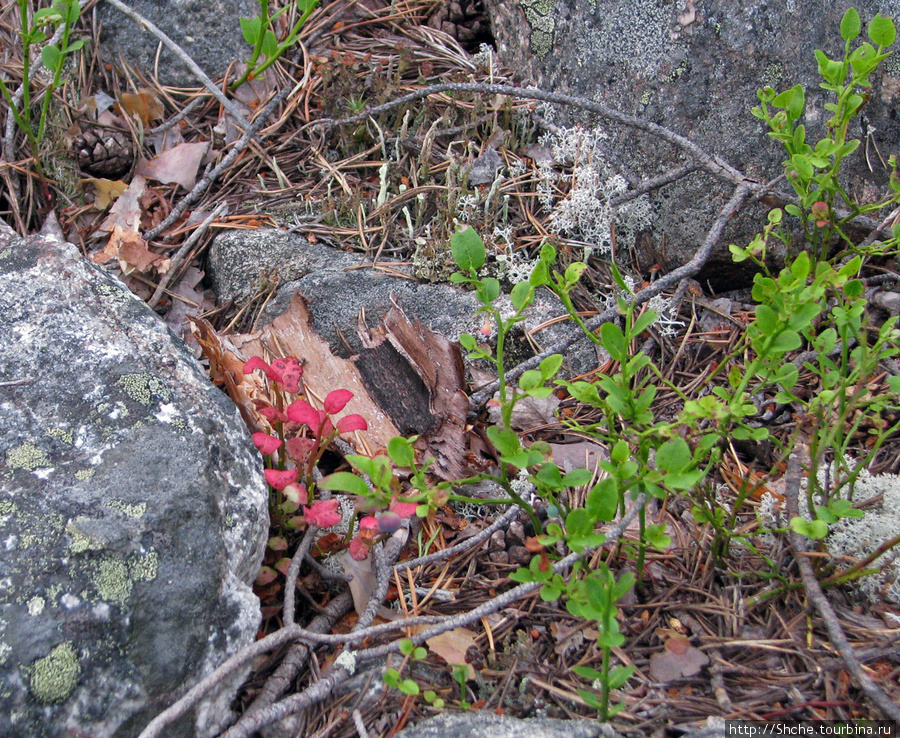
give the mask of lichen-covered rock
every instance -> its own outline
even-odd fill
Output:
[[[784,148],[767,136],[762,122],[751,116],[750,109],[759,103],[756,90],[768,86],[780,91],[801,83],[807,90],[807,140],[817,141],[822,136],[829,93],[820,88],[814,49],[822,49],[832,58],[841,58],[844,43],[837,32],[846,3],[751,0],[572,0],[486,0],[501,61],[543,89],[582,96],[666,127],[689,138],[758,181],[766,182],[783,173]],[[694,174],[655,192],[651,246],[644,245],[640,258],[645,269],[658,262],[667,270],[691,258],[734,186],[705,174]],[[900,61],[891,56],[876,77],[870,101],[849,134],[865,142],[849,160],[851,193],[869,203],[885,188],[889,173],[877,151],[886,159],[900,138],[896,91],[900,86]],[[657,139],[601,120],[601,125],[610,137],[603,145],[636,179],[652,177],[685,160],[674,148]],[[736,288],[734,267],[726,247],[729,242],[746,243],[762,226],[767,205],[748,208],[727,230],[722,248],[701,276],[721,290]],[[876,12],[897,14],[896,5],[862,0],[854,3],[866,25]],[[568,110],[568,122],[590,123],[584,112]]]
[[[201,368],[155,314],[104,271],[82,258],[73,245],[37,236],[21,239],[0,225],[0,541],[0,736],[132,736],[190,685],[254,638],[261,614],[250,585],[259,567],[268,529],[267,492],[258,455],[234,406],[208,382]],[[200,728],[186,719],[167,735],[204,735],[228,714],[227,695],[212,696],[200,710]]]
[[[158,27],[173,40],[212,78],[223,75],[233,61],[247,61],[251,50],[244,40],[240,29],[240,17],[256,17],[259,13],[257,4],[251,0],[135,0],[127,4]],[[108,61],[114,61],[120,54],[136,68],[147,74],[157,68],[156,55],[159,42],[157,37],[110,5],[104,3],[97,7],[102,26],[101,45]],[[158,76],[163,84],[185,87],[200,87],[203,83],[163,44],[159,55]]]

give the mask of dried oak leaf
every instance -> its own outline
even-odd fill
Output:
[[[665,683],[681,678],[694,676],[705,666],[709,664],[709,657],[704,653],[691,645],[687,637],[679,635],[674,635],[666,641],[663,650],[654,654],[650,658],[650,673],[655,681]]]
[[[135,171],[140,174],[166,184],[175,183],[187,190],[191,190],[196,183],[199,168],[209,148],[209,142],[200,143],[185,143],[179,144],[148,161],[144,160],[139,161]]]
[[[466,661],[466,653],[470,647],[476,646],[476,633],[461,626],[426,640],[428,647],[450,665],[465,664],[468,668],[468,679],[475,679],[475,671],[472,665]]]

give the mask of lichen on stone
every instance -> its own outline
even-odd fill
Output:
[[[120,512],[127,517],[136,519],[141,517],[146,513],[147,507],[147,503],[129,504],[122,500],[112,500],[106,503],[106,507],[116,511]]]
[[[45,452],[39,449],[33,443],[25,443],[19,446],[9,449],[6,455],[6,465],[10,468],[17,468],[32,471],[37,468],[42,467],[50,467],[51,463]]]
[[[35,616],[43,612],[45,605],[45,601],[43,597],[35,596],[28,601],[27,608],[30,615]]]
[[[37,699],[44,704],[64,701],[68,698],[76,686],[81,673],[81,669],[77,654],[71,642],[66,642],[57,646],[45,657],[34,662],[31,666],[24,669],[29,678],[30,690]]]
[[[116,382],[130,397],[141,404],[149,406],[154,396],[161,398],[166,401],[170,398],[163,382],[157,378],[147,374],[132,373],[124,375]]]

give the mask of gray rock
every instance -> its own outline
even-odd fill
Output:
[[[243,40],[239,18],[258,16],[258,5],[250,0],[137,0],[128,4],[157,26],[173,40],[212,78],[223,75],[234,60],[245,61],[250,57],[250,46]],[[114,61],[120,53],[133,66],[149,75],[153,72],[156,52],[159,41],[155,36],[108,4],[103,3],[97,8],[102,25],[101,44],[108,54],[107,61]],[[159,58],[159,79],[162,84],[186,87],[198,87],[202,85],[195,76],[167,47],[163,46]]]
[[[620,734],[610,727],[597,721],[581,720],[564,720],[545,718],[535,718],[521,719],[484,712],[474,711],[460,714],[444,713],[406,728],[397,734],[397,738],[481,738],[576,738],[620,738]]]
[[[5,226],[0,226],[0,539],[0,733],[4,736],[132,736],[197,680],[255,637],[261,610],[250,586],[258,570],[268,530],[267,491],[259,457],[235,408],[209,381],[182,342],[173,336],[155,314],[106,272],[82,258],[75,246],[43,237],[18,238]],[[229,713],[226,689],[202,704],[196,728],[186,719],[166,735],[209,735]]]
[[[844,46],[837,30],[847,3],[748,0],[739,4],[729,0],[686,0],[679,2],[656,0],[486,0],[501,61],[542,88],[586,97],[681,133],[758,181],[767,181],[783,173],[784,149],[767,135],[764,124],[749,113],[759,103],[756,90],[770,85],[779,92],[800,82],[807,89],[807,142],[820,139],[827,114],[822,105],[833,98],[821,88],[813,51],[818,48],[837,59]],[[663,188],[653,195],[652,248],[644,248],[640,256],[644,269],[658,261],[667,271],[691,257],[734,187],[708,175],[695,174]],[[850,158],[850,192],[869,202],[885,189],[889,173],[875,152],[875,144],[886,158],[900,139],[897,90],[900,85],[900,60],[894,55],[886,61],[862,117],[873,137]],[[674,148],[642,133],[600,121],[609,138],[604,147],[636,178],[649,178],[684,160]],[[742,276],[727,253],[728,242],[745,243],[762,227],[767,206],[751,207],[728,227],[720,250],[702,275],[721,291],[740,286]],[[863,0],[852,4],[860,11],[864,28],[877,11],[899,16],[900,4]],[[569,111],[568,120],[590,125],[586,112]],[[849,134],[864,139],[866,132],[856,123]]]
[[[314,245],[299,236],[271,229],[237,230],[217,236],[210,250],[208,268],[218,300],[246,300],[258,289],[258,285],[277,275],[283,282],[276,295],[267,305],[261,317],[261,323],[269,322],[287,309],[294,294],[299,291],[309,302],[316,331],[330,343],[335,353],[346,357],[361,350],[357,330],[359,310],[364,310],[368,326],[375,326],[389,309],[392,294],[407,315],[416,317],[431,329],[454,341],[464,332],[476,334],[483,324],[484,316],[477,313],[480,304],[473,293],[446,283],[424,283],[365,268],[345,271],[346,267],[360,265],[360,256],[318,244]],[[557,298],[546,290],[540,290],[522,325],[526,332],[547,321],[566,312]],[[575,374],[596,368],[596,352],[586,340],[567,356],[567,368]],[[544,328],[534,339],[545,348],[578,328],[563,322]],[[509,366],[533,353],[523,334],[512,335]],[[508,298],[502,297],[499,303],[505,312],[513,312]]]

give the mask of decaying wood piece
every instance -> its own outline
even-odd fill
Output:
[[[469,403],[465,390],[465,371],[459,346],[424,326],[418,319],[410,321],[392,297],[393,306],[376,329],[368,330],[361,326],[360,335],[364,350],[353,359],[370,393],[405,435],[420,434],[417,447],[435,460],[429,470],[440,478],[451,479],[465,476],[465,421]]]

